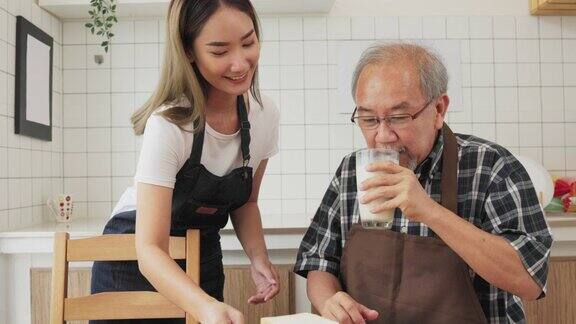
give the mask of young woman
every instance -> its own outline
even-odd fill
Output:
[[[134,186],[127,189],[116,206],[104,230],[104,234],[121,233],[136,233],[137,262],[95,262],[92,271],[92,293],[121,290],[156,290],[203,323],[243,323],[243,314],[223,302],[224,279],[219,231],[227,222],[230,215],[234,228],[251,263],[251,273],[258,290],[247,302],[264,303],[279,292],[278,277],[267,255],[257,201],[259,189],[268,159],[277,152],[279,112],[272,102],[260,97],[257,84],[257,67],[260,49],[257,17],[249,0],[172,0],[169,7],[165,56],[161,78],[153,95],[132,117],[135,133],[144,135]],[[201,285],[194,284],[183,271],[184,262],[171,260],[168,253],[169,236],[184,236],[188,228],[201,229]],[[149,320],[153,323],[183,323],[182,320]]]

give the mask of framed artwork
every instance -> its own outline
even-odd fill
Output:
[[[47,141],[52,141],[52,94],[53,52],[53,41],[51,37],[22,16],[17,16],[16,39],[15,101],[15,133],[28,136]]]

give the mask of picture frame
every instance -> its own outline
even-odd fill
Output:
[[[16,59],[15,82],[15,133],[47,141],[52,141],[52,101],[53,49],[53,38],[22,16],[17,16],[16,27]]]

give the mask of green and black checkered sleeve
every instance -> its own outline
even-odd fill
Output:
[[[485,219],[482,226],[484,230],[502,237],[509,242],[516,251],[528,272],[537,284],[541,287],[543,292],[540,297],[543,297],[546,291],[546,284],[550,251],[553,240],[543,212],[538,200],[536,192],[528,174],[521,164],[514,157],[508,157],[509,171],[500,170],[496,175],[497,180],[491,184],[484,203]]]
[[[309,227],[304,236],[298,251],[296,263],[294,267],[294,272],[304,277],[307,277],[308,272],[316,270],[328,272],[339,278],[340,259],[342,252],[341,240],[340,211],[339,187],[342,165],[341,165],[333,178]]]

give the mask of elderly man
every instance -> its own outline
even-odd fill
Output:
[[[400,151],[400,165],[387,162],[372,163],[367,170],[378,174],[362,183],[358,199],[356,189],[355,152],[344,158],[328,188],[299,249],[294,272],[307,278],[308,297],[315,308],[325,317],[335,319],[342,323],[363,323],[367,320],[379,323],[517,323],[525,321],[521,299],[533,300],[544,296],[552,238],[528,174],[519,162],[504,147],[470,135],[453,134],[443,122],[450,102],[447,93],[447,71],[440,58],[429,50],[419,45],[397,43],[375,45],[364,52],[355,70],[353,81],[353,95],[357,106],[351,119],[360,127],[368,148],[389,147]],[[367,203],[388,198],[371,212],[396,208],[391,230],[366,229],[359,225],[358,201]]]

